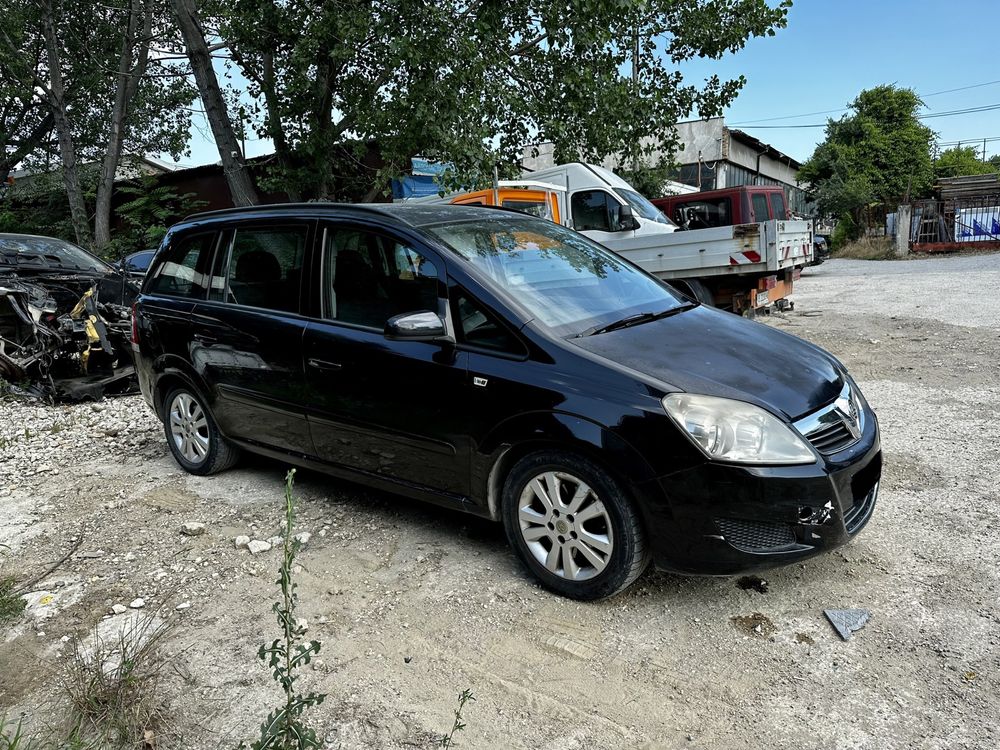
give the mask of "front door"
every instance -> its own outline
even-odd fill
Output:
[[[322,460],[409,484],[465,497],[469,489],[469,451],[458,402],[466,374],[466,355],[449,345],[434,342],[390,341],[383,334],[386,321],[395,315],[423,311],[445,314],[445,267],[440,257],[401,238],[364,228],[330,225],[323,231],[322,316],[309,322],[304,341],[309,420],[315,451]]]

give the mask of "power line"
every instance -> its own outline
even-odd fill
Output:
[[[929,119],[943,117],[971,114],[1000,110],[1000,103],[976,107],[935,113],[931,113],[916,115],[917,119]],[[780,125],[741,125],[750,129],[786,129],[809,128],[823,128],[827,127],[827,123],[814,123],[812,124]]]
[[[745,121],[731,124],[735,127],[758,123],[762,123],[825,114],[833,114],[847,111],[852,107],[843,107],[843,108],[792,115],[772,117]],[[921,99],[993,85],[1000,84],[1000,80],[986,82],[950,89],[924,94],[916,95]],[[811,124],[803,127],[816,127]]]

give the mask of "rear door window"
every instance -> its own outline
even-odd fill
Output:
[[[771,196],[771,203],[773,211],[773,217],[777,219],[786,219],[786,213],[784,199],[783,195],[779,193],[773,193]]]
[[[146,289],[147,293],[186,298],[203,299],[209,286],[210,273],[217,235],[214,231],[181,238],[170,245],[162,262],[156,267],[148,281]]]
[[[349,324],[382,330],[389,318],[402,314],[423,311],[438,312],[439,291],[438,286],[439,272],[435,262],[405,242],[378,233],[350,228],[330,228],[326,233],[323,251],[324,263],[323,303],[325,317]]]
[[[769,215],[767,198],[766,194],[756,193],[752,195],[752,201],[754,213],[754,222],[760,222],[766,221],[769,219]]]
[[[303,263],[308,235],[308,225],[302,225],[261,227],[257,226],[235,227],[223,273],[218,276],[211,295],[212,299],[253,307],[285,312],[298,312]]]

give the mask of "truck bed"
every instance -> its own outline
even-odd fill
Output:
[[[772,220],[758,224],[748,224],[687,231],[616,241],[613,247],[614,251],[649,272],[663,279],[672,279],[722,276],[764,275],[807,264],[813,256],[813,241],[810,221]]]

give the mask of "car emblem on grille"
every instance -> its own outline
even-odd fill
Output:
[[[834,405],[836,410],[840,415],[844,423],[854,438],[859,438],[861,433],[858,410],[853,398],[849,395],[843,395],[837,399]]]

